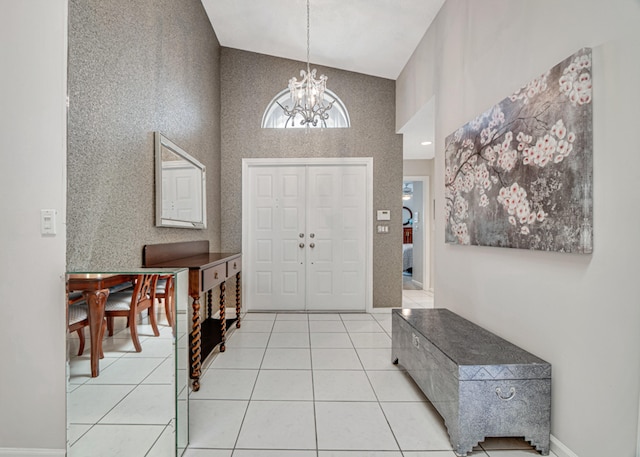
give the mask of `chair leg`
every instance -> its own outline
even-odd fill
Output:
[[[152,302],[150,307],[149,308],[149,317],[152,328],[155,336],[159,336],[160,334],[157,325],[155,307],[153,302]]]
[[[104,336],[107,325],[107,322],[105,318],[102,323],[100,337],[99,341],[100,347],[100,359],[104,359],[103,342]]]
[[[164,300],[163,298],[165,308],[165,312],[169,326],[172,327],[174,326],[173,309],[173,300],[169,298],[165,298]]]
[[[136,352],[141,352],[142,348],[138,337],[137,329],[137,325],[134,320],[134,324],[129,327],[131,336]]]
[[[108,334],[109,336],[113,336],[113,318],[112,316],[108,316],[107,319],[107,324]]]
[[[77,332],[79,339],[79,345],[78,356],[82,356],[85,346],[85,342],[84,327],[79,329],[78,328]]]

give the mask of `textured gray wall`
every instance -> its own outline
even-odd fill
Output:
[[[153,243],[208,239],[214,251],[220,247],[220,120],[220,47],[200,0],[69,0],[69,38],[68,91],[70,99],[68,118],[67,265],[69,270],[130,268],[140,265],[142,245]],[[203,230],[155,228],[154,165],[154,133],[157,129],[207,166],[208,229]]]
[[[402,283],[401,278],[402,252],[401,194],[402,178],[402,137],[395,134],[395,81],[313,65],[319,72],[328,75],[327,86],[343,100],[349,112],[352,125],[350,129],[329,129],[319,131],[261,129],[260,124],[265,108],[275,95],[287,86],[289,78],[298,75],[304,64],[298,62],[222,47],[221,56],[222,144],[221,177],[222,192],[221,199],[221,244],[224,251],[239,251],[242,245],[241,206],[242,158],[373,157],[374,179],[373,209],[391,209],[390,234],[373,234],[373,307],[401,306]]]

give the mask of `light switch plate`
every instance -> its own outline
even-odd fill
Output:
[[[377,210],[377,220],[380,221],[386,220],[390,220],[390,210]]]
[[[52,209],[41,209],[41,235],[56,235],[56,210]]]

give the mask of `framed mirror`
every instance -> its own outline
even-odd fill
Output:
[[[405,206],[403,206],[403,210],[402,215],[403,226],[411,225],[413,217],[413,215],[411,209]]]
[[[155,179],[156,201],[156,227],[172,227],[202,229],[206,228],[206,171],[205,166],[159,132],[155,132],[155,150],[156,172]]]

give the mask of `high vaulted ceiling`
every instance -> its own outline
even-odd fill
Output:
[[[395,80],[405,65],[445,0],[310,0],[310,61],[316,64]],[[201,0],[222,46],[306,62],[306,0]]]
[[[310,0],[310,61],[314,64],[396,80],[443,4],[445,0]],[[306,26],[307,9],[305,0],[201,0],[211,23],[222,46],[306,62],[307,43]],[[404,137],[403,155],[405,159],[429,159],[434,157],[434,145],[420,145],[423,141],[434,141],[433,104],[428,104],[400,130]]]

